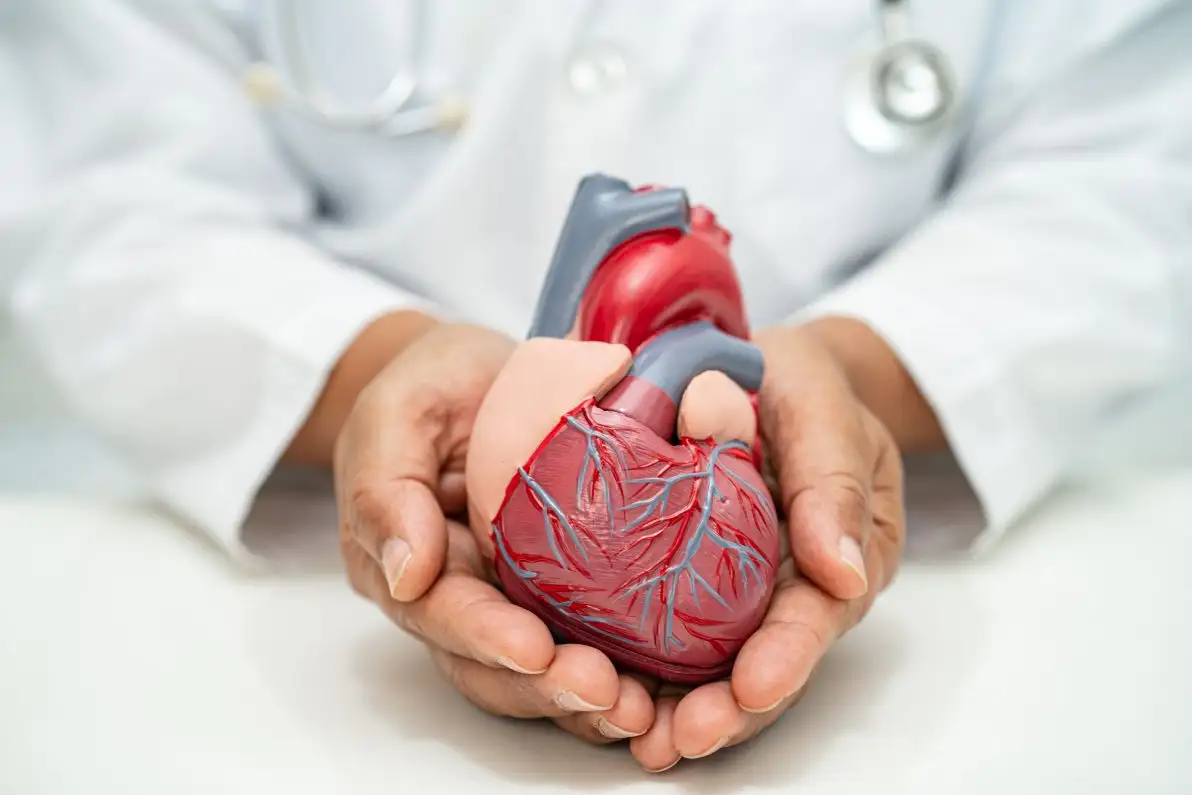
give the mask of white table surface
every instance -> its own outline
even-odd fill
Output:
[[[592,749],[544,725],[507,722],[477,714],[436,677],[422,652],[349,591],[338,572],[281,576],[243,573],[190,533],[135,507],[59,498],[0,498],[0,529],[6,537],[0,569],[0,793],[338,794],[381,793],[791,792],[941,795],[1192,793],[1192,512],[1192,470],[1066,495],[1052,502],[981,562],[909,566],[867,621],[829,656],[806,699],[775,728],[747,747],[649,777],[619,748]]]

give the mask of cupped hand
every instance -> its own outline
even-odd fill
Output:
[[[763,624],[741,649],[729,679],[701,686],[685,694],[662,695],[656,703],[652,730],[630,742],[635,757],[649,771],[669,769],[684,758],[700,758],[753,737],[772,723],[799,698],[814,670],[831,645],[860,621],[897,571],[904,545],[905,529],[901,458],[891,433],[856,397],[839,363],[814,334],[798,327],[763,332],[755,339],[765,354],[767,368],[759,403],[762,430],[789,536],[789,554],[781,565],[773,598]]]
[[[549,718],[563,728],[593,742],[608,742],[642,734],[654,721],[652,698],[638,679],[619,674],[604,653],[580,645],[556,645],[546,625],[532,613],[509,602],[495,586],[470,529],[455,518],[465,514],[464,465],[473,420],[487,391],[516,345],[503,335],[475,326],[443,324],[418,337],[361,392],[340,433],[334,456],[341,548],[353,589],[376,604],[395,624],[425,643],[442,675],[475,705],[491,713],[520,718]]]

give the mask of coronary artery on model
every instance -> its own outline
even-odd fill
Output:
[[[779,551],[778,516],[759,470],[762,452],[756,428],[756,399],[765,367],[759,350],[751,344],[739,283],[729,252],[731,238],[708,209],[690,206],[684,191],[671,188],[634,189],[618,179],[595,174],[581,181],[546,277],[527,345],[544,338],[572,342],[579,357],[593,343],[624,347],[632,357],[620,378],[547,419],[554,424],[510,477],[495,516],[485,516],[496,574],[511,600],[541,616],[559,637],[599,647],[621,666],[682,683],[697,683],[727,675],[738,649],[761,622],[773,590]],[[683,432],[693,428],[706,435],[699,439]],[[543,380],[566,374],[541,372]],[[501,421],[490,411],[489,425]]]

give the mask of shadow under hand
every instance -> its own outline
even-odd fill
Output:
[[[898,584],[880,600],[871,615],[827,655],[802,700],[757,739],[704,760],[685,760],[669,773],[654,777],[642,771],[624,742],[597,748],[567,734],[550,723],[500,719],[481,713],[441,678],[423,649],[390,625],[338,581],[292,583],[256,590],[255,609],[246,614],[245,636],[264,683],[276,692],[303,728],[321,738],[322,744],[349,759],[361,781],[384,781],[394,765],[419,768],[419,759],[441,772],[444,781],[472,775],[465,768],[476,767],[501,780],[553,792],[614,790],[648,781],[702,795],[743,791],[788,791],[792,785],[835,789],[845,779],[851,787],[863,782],[885,792],[899,792],[898,780],[929,759],[933,739],[946,727],[981,659],[988,626],[961,569],[907,566]]]
[[[951,576],[934,577],[931,572],[912,572],[878,604],[871,615],[825,657],[800,701],[766,731],[752,741],[701,760],[684,760],[669,774],[685,791],[710,795],[746,789],[787,792],[793,786],[822,787],[846,781],[851,785],[869,784],[877,791],[897,791],[896,783],[915,756],[924,753],[963,693],[964,685],[975,669],[985,634],[984,623],[964,586]]]
[[[500,777],[518,783],[536,785],[558,783],[558,789],[604,791],[617,784],[639,780],[645,775],[629,754],[626,743],[595,747],[558,729],[548,721],[527,721],[499,718],[483,712],[468,702],[442,678],[426,653],[411,654],[409,647],[379,633],[362,642],[356,649],[355,668],[368,708],[390,725],[407,741],[424,741],[446,746]]]
[[[669,774],[688,791],[707,794],[737,792],[743,788],[786,791],[791,785],[804,783],[807,774],[823,760],[832,746],[848,741],[850,735],[872,721],[871,711],[890,681],[900,673],[906,658],[906,639],[892,627],[878,624],[856,630],[869,635],[862,643],[843,642],[825,657],[799,701],[762,734],[752,740],[701,760],[684,760]]]

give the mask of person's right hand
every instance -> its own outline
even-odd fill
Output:
[[[419,336],[382,370],[360,394],[339,435],[334,456],[341,548],[353,589],[376,604],[398,626],[426,643],[441,673],[474,704],[491,713],[520,718],[549,718],[563,728],[593,742],[608,742],[644,734],[654,722],[653,699],[640,680],[618,673],[605,654],[584,645],[555,645],[547,626],[534,614],[509,602],[493,583],[490,569],[467,526],[464,464],[473,421],[487,391],[516,345],[512,339],[475,326],[442,324]]]

